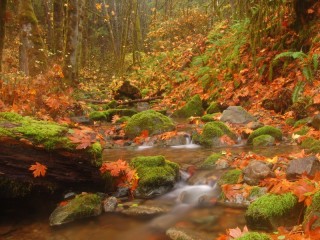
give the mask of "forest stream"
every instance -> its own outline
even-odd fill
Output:
[[[33,198],[15,202],[9,201],[4,203],[0,217],[0,239],[7,240],[81,240],[92,239],[96,240],[109,239],[151,239],[171,239],[164,232],[174,225],[171,235],[175,235],[174,230],[182,229],[199,239],[213,239],[224,233],[226,229],[246,226],[244,214],[246,208],[219,204],[212,204],[208,206],[198,206],[197,200],[185,201],[180,201],[181,192],[185,192],[191,196],[201,197],[202,191],[206,192],[206,188],[217,187],[200,184],[202,177],[210,172],[210,176],[219,176],[223,170],[198,170],[193,176],[195,185],[191,186],[184,182],[179,182],[173,191],[158,198],[150,200],[133,200],[132,204],[138,203],[145,206],[167,206],[170,210],[166,213],[153,217],[138,217],[126,216],[120,213],[105,213],[97,217],[84,219],[58,227],[50,227],[48,219],[60,196],[55,199],[46,199],[42,196],[33,196]],[[297,146],[279,146],[264,148],[235,147],[226,149],[212,149],[204,148],[188,143],[187,145],[174,147],[160,148],[153,147],[149,148],[121,149],[110,150],[110,155],[103,157],[107,160],[108,156],[113,159],[129,159],[136,156],[161,155],[177,163],[182,167],[199,163],[213,152],[224,150],[234,153],[254,151],[255,153],[270,157],[280,154],[288,153],[296,150]]]

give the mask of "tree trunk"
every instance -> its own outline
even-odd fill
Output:
[[[80,7],[79,5],[81,0],[69,0],[67,8],[67,18],[66,35],[66,39],[64,51],[64,63],[63,70],[65,78],[68,84],[75,85],[78,79],[79,63],[78,59],[79,55],[78,53],[79,47],[78,49],[79,39],[79,23]]]
[[[5,36],[5,18],[6,10],[7,0],[1,0],[0,5],[0,73],[2,70],[2,56],[4,44]]]
[[[31,0],[20,0],[19,9],[20,31],[20,39],[21,43],[20,50],[20,70],[27,75],[32,76],[45,72],[47,65],[47,59],[44,42],[41,37],[39,29],[37,20],[34,12]]]
[[[63,43],[64,35],[63,31],[64,21],[63,22],[64,16],[63,5],[64,1],[62,0],[54,0],[53,3],[53,32],[54,38],[53,51],[55,55],[59,58],[62,56],[63,50]]]
[[[143,47],[143,43],[141,27],[141,23],[140,19],[139,10],[138,0],[132,0],[133,10],[134,14],[133,25],[134,25],[133,32],[133,56],[133,64],[136,65],[138,64],[139,66],[141,63],[141,59],[140,55]]]

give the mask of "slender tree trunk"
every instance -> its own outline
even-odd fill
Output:
[[[5,16],[6,10],[7,0],[1,0],[0,3],[0,73],[2,69],[2,55],[4,46],[5,36]]]
[[[64,35],[63,31],[64,25],[64,11],[63,7],[64,3],[64,0],[53,0],[53,33],[54,37],[53,50],[54,53],[58,58],[62,56],[63,50]]]
[[[79,72],[78,59],[79,55],[78,53],[79,47],[78,49],[79,39],[79,19],[80,9],[79,4],[81,0],[69,0],[67,8],[67,18],[66,35],[66,39],[64,51],[64,63],[63,70],[66,81],[71,85],[75,85],[78,78],[78,70]]]
[[[134,65],[139,64],[141,63],[140,54],[140,53],[142,50],[143,46],[143,42],[142,35],[140,18],[139,13],[139,9],[138,0],[132,0],[132,3],[134,15],[133,24],[134,22],[133,35],[134,40],[133,49],[133,61]]]
[[[32,4],[31,0],[20,0],[19,8],[20,30],[20,39],[21,43],[20,50],[20,70],[26,74],[32,76],[45,72],[47,65],[47,59],[44,42],[41,37],[37,21]]]

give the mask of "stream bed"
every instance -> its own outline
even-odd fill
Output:
[[[171,209],[169,213],[176,218],[171,222],[170,216],[160,216],[152,218],[148,217],[137,217],[127,216],[117,213],[104,213],[98,217],[85,219],[59,227],[49,227],[49,215],[54,209],[57,203],[62,200],[62,197],[57,199],[52,198],[48,199],[44,199],[40,195],[39,198],[33,195],[33,199],[3,203],[0,209],[0,239],[7,240],[86,240],[90,239],[95,240],[115,239],[132,240],[165,240],[170,239],[165,233],[166,229],[160,228],[155,228],[153,222],[158,221],[164,223],[166,228],[170,228],[173,224],[176,230],[182,229],[187,232],[196,239],[210,240],[214,239],[222,233],[225,233],[226,229],[245,226],[245,222],[244,215],[245,209],[241,208],[232,208],[220,205],[200,206],[189,205],[185,208],[181,207],[174,199],[162,198],[157,199],[140,201],[139,204],[155,206],[159,206],[168,205]],[[289,153],[293,151],[297,151],[298,146],[291,146],[282,145],[273,147],[254,149],[246,147],[219,148],[215,149],[211,148],[202,148],[195,146],[186,146],[162,148],[118,149],[112,149],[104,151],[104,160],[114,161],[118,159],[129,160],[134,157],[139,156],[162,155],[168,159],[179,164],[182,168],[189,165],[197,165],[214,152],[228,151],[234,153],[248,152],[251,151],[265,156],[272,157],[279,154]]]

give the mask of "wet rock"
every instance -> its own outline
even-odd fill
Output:
[[[299,217],[303,208],[303,203],[298,203],[298,198],[291,193],[287,193],[285,194],[267,194],[259,198],[255,201],[249,205],[248,209],[246,212],[245,216],[249,229],[272,230],[277,230],[279,226],[290,227],[299,224],[300,220]]]
[[[317,130],[319,130],[320,128],[320,114],[318,114],[314,116],[311,121],[311,126]]]
[[[101,197],[96,194],[79,194],[75,198],[71,200],[65,205],[58,206],[52,213],[49,218],[50,226],[56,226],[60,225],[77,220],[78,219],[100,215],[102,212],[101,201]]]
[[[195,95],[185,106],[178,110],[174,112],[172,116],[175,117],[186,118],[194,116],[202,116],[204,112],[204,110],[202,106],[202,101],[199,95]]]
[[[211,236],[203,232],[200,232],[196,230],[178,227],[172,227],[174,228],[169,228],[166,232],[166,234],[170,239],[175,240],[203,240],[212,239],[212,234]]]
[[[228,161],[229,160],[224,159],[221,159],[217,160],[215,164],[215,168],[218,170],[221,170],[226,169],[230,167],[230,165]]]
[[[130,191],[131,190],[127,187],[118,187],[116,192],[111,195],[117,198],[121,198],[126,197],[129,195]]]
[[[133,206],[127,209],[122,210],[122,213],[129,216],[144,217],[151,217],[165,213],[166,213],[170,210],[166,208],[157,207],[153,206],[148,206],[140,205],[138,206]]]
[[[105,212],[114,212],[116,210],[118,203],[117,198],[115,197],[110,197],[106,198],[103,202],[103,208]]]
[[[171,162],[167,160],[162,156],[149,156],[145,157],[141,156],[142,157],[137,157],[131,160],[130,165],[135,168],[138,174],[139,178],[139,183],[138,188],[135,195],[146,198],[150,198],[161,195],[166,192],[173,188],[174,184],[178,181],[180,177],[179,166],[175,163]]]
[[[126,135],[130,138],[133,138],[139,136],[143,130],[147,130],[150,136],[168,131],[173,131],[175,128],[175,126],[171,119],[153,110],[147,110],[134,115],[131,117],[126,126],[125,131]]]
[[[256,147],[262,147],[271,146],[275,145],[275,138],[269,135],[261,135],[259,136],[254,138],[252,142],[253,146]]]
[[[243,178],[244,182],[248,184],[249,185],[258,185],[260,181],[261,180],[271,175],[271,170],[266,163],[259,161],[253,160],[255,161],[251,161],[248,165],[243,171],[244,176]]]
[[[226,122],[238,124],[246,124],[250,122],[255,121],[255,118],[240,106],[231,106],[224,110],[220,120],[224,122]]]
[[[314,176],[314,174],[318,171],[320,171],[320,163],[317,157],[315,156],[308,156],[308,157],[297,159],[290,161],[287,170],[286,174],[288,179],[293,179],[297,177],[297,175],[299,175],[303,173],[305,173],[310,176]]]
[[[168,139],[163,140],[159,140],[156,144],[158,145],[167,146],[174,146],[185,145],[189,143],[190,141],[190,137],[188,133],[184,132],[178,132],[177,134],[173,136]]]

